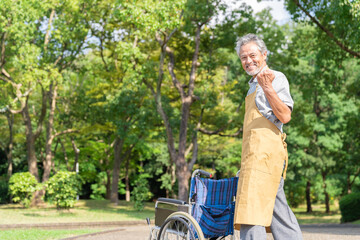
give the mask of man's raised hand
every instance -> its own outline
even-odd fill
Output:
[[[257,79],[260,86],[265,90],[268,88],[272,88],[272,82],[275,78],[273,71],[268,68],[262,71],[257,75]]]

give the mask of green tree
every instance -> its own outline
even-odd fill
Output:
[[[58,85],[62,80],[61,72],[70,66],[83,47],[88,32],[87,28],[88,24],[82,14],[89,5],[84,4],[80,1],[72,2],[44,1],[40,2],[30,1],[2,1],[2,23],[1,27],[2,43],[2,54],[1,58],[2,74],[1,78],[4,84],[12,87],[13,97],[7,102],[7,108],[10,112],[22,114],[26,131],[26,140],[29,171],[40,181],[37,163],[36,148],[36,142],[42,132],[44,124],[46,126],[45,157],[42,181],[48,180],[51,171],[52,159],[52,144],[55,137],[68,131],[54,133],[54,117],[58,92]],[[34,111],[39,107],[41,111]]]
[[[293,118],[289,128],[289,147],[290,157],[293,156],[295,160],[292,166],[296,171],[294,172],[305,176],[306,180],[306,198],[308,206],[307,212],[311,212],[311,207],[310,186],[316,183],[310,179],[321,179],[326,212],[330,212],[330,199],[336,195],[333,184],[332,177],[342,172],[337,166],[347,164],[346,158],[354,159],[357,153],[343,152],[345,142],[348,141],[355,143],[346,136],[351,123],[348,119],[353,119],[358,115],[357,99],[349,96],[347,80],[350,74],[346,74],[344,67],[347,60],[345,54],[342,54],[340,48],[332,48],[329,51],[329,46],[333,46],[333,41],[324,41],[321,35],[316,38],[316,29],[307,25],[299,25],[295,27],[290,53],[298,58],[298,65],[289,71],[290,76],[294,81],[294,95],[295,101],[299,107],[294,108]],[[298,40],[300,36],[307,36],[308,41],[304,41]],[[354,175],[359,168],[355,168],[353,171]]]
[[[290,0],[286,0],[287,8],[290,12],[295,20],[301,20],[310,21],[318,27],[318,31],[325,35],[328,39],[332,41],[345,52],[355,57],[360,57],[360,45],[358,40],[360,36],[359,32],[360,26],[360,2],[357,0],[353,1],[347,0],[338,0],[332,1],[328,0],[324,1],[316,0],[317,1]]]

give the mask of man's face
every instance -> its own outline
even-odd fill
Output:
[[[254,42],[249,42],[241,47],[240,50],[239,56],[242,64],[243,69],[250,75],[253,76],[258,74],[262,68],[262,67],[266,65],[266,57],[267,53],[266,51],[263,55],[260,51],[256,43]]]

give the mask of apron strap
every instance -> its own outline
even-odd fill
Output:
[[[283,177],[284,181],[286,179],[286,175],[288,164],[288,158],[287,143],[285,142],[286,136],[286,135],[284,132],[282,135],[282,141],[284,146],[285,152],[285,166],[283,172]]]

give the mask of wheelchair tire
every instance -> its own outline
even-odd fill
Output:
[[[187,240],[205,240],[203,234],[199,225],[193,217],[187,213],[183,212],[177,212],[170,214],[161,227],[159,233],[157,240],[176,240],[180,239]]]

